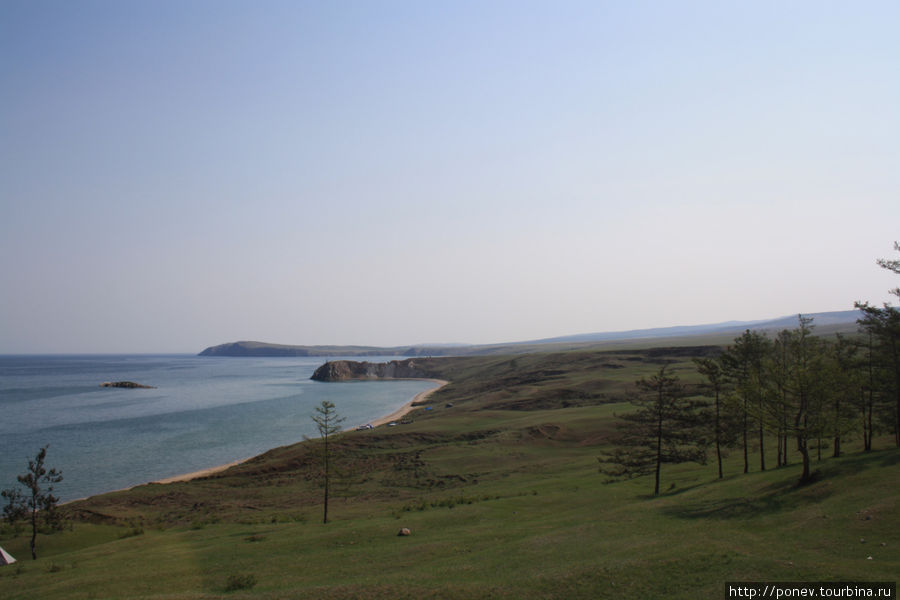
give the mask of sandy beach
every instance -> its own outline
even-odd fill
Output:
[[[207,476],[227,469],[240,464],[253,457],[249,457],[246,459],[240,460],[225,464],[189,473],[174,476],[150,482],[157,484],[164,484],[187,481],[197,478]]]
[[[438,383],[437,387],[421,392],[415,396],[411,400],[396,411],[386,416],[370,422],[375,428],[400,419],[405,415],[412,410],[414,404],[422,402],[435,392],[448,383],[447,381],[435,379],[420,379],[418,380]]]
[[[429,381],[438,384],[437,387],[421,392],[415,396],[410,401],[394,412],[388,415],[370,422],[373,427],[378,427],[400,419],[413,409],[413,404],[421,402],[448,383],[447,381],[436,379],[417,379],[421,381]],[[217,466],[197,471],[174,476],[154,481],[151,483],[160,484],[164,484],[188,481],[194,479],[211,475],[222,471],[245,462],[253,457],[248,458]],[[356,428],[355,426],[345,430],[350,431]]]

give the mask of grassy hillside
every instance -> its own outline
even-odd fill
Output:
[[[131,491],[101,496],[70,506],[78,520],[71,531],[39,538],[40,560],[28,561],[27,536],[1,537],[0,543],[22,562],[0,569],[0,598],[695,598],[722,597],[725,581],[895,580],[900,570],[900,452],[883,439],[875,452],[819,462],[820,480],[797,488],[798,466],[740,476],[740,456],[730,457],[725,480],[716,481],[713,466],[686,465],[663,468],[663,495],[653,498],[648,478],[607,485],[597,470],[597,456],[608,449],[616,414],[631,409],[626,400],[636,378],[654,372],[663,361],[674,360],[673,370],[689,383],[697,381],[689,358],[716,352],[711,346],[679,349],[431,359],[427,364],[435,375],[452,382],[412,414],[413,424],[345,434],[339,438],[342,476],[327,526],[322,524],[315,444],[305,443],[276,449],[216,476],[187,483],[142,486]],[[409,538],[395,535],[402,526],[412,530]]]

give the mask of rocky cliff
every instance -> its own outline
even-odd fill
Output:
[[[341,360],[326,362],[315,371],[311,379],[318,381],[328,382],[352,380],[379,379],[428,378],[435,378],[435,373],[423,365],[417,363],[417,359],[408,359],[404,360],[395,360],[385,363],[376,363]]]

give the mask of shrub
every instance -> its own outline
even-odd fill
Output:
[[[257,582],[256,576],[252,574],[231,574],[228,578],[225,588],[226,593],[227,592],[253,588]]]
[[[144,530],[142,522],[133,521],[129,521],[128,524],[130,528],[119,535],[120,539],[137,536],[144,534]]]
[[[55,573],[59,572],[63,570],[63,567],[54,562],[50,562],[45,568],[48,573]]]

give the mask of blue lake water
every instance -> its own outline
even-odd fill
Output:
[[[326,360],[319,357],[235,358],[182,355],[67,355],[63,356],[0,356],[0,490],[17,486],[16,475],[26,472],[28,458],[33,458],[41,446],[49,444],[46,465],[63,471],[64,480],[56,486],[57,495],[64,501],[118,489],[239,460],[316,435],[311,417],[323,399],[333,402],[349,428],[395,411],[418,393],[436,386],[428,381],[391,381],[322,383],[309,380],[314,370]],[[157,389],[99,388],[104,381],[134,381]],[[381,362],[395,357],[366,358]]]

